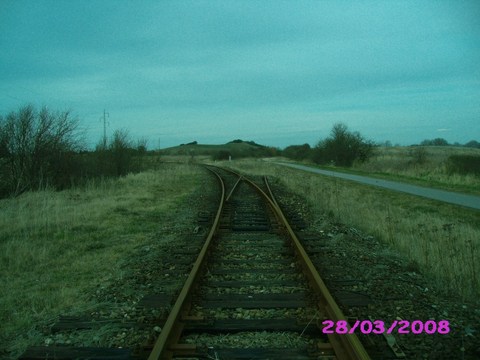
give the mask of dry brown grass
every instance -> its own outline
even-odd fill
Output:
[[[480,280],[478,259],[480,259],[480,212],[414,196],[371,187],[343,180],[285,168],[259,161],[248,161],[237,161],[226,164],[248,173],[274,176],[280,179],[290,190],[299,194],[307,199],[315,218],[320,219],[327,214],[338,221],[361,229],[365,232],[373,235],[387,244],[395,251],[403,254],[419,266],[422,272],[431,278],[433,283],[446,293],[450,292],[457,293],[465,299],[473,299],[480,295]]]
[[[17,198],[0,200],[0,300],[0,349],[6,348],[16,354],[27,345],[35,342],[35,337],[39,335],[41,325],[48,323],[50,319],[73,310],[80,312],[96,307],[86,296],[96,287],[120,276],[119,269],[120,260],[128,257],[134,250],[151,243],[160,229],[165,232],[173,223],[169,210],[178,206],[188,206],[185,202],[188,195],[200,186],[198,179],[202,170],[188,165],[164,164],[159,166],[159,170],[146,172],[114,180],[95,180],[84,187],[60,192],[46,191],[27,193]]]
[[[475,155],[480,156],[480,149],[456,147],[450,147],[429,146],[427,147],[381,147],[375,148],[373,156],[366,163],[356,163],[353,169],[359,171],[371,174],[384,174],[398,177],[403,180],[417,181],[424,185],[435,186],[457,191],[466,191],[480,194],[480,177],[472,175],[449,174],[447,170],[447,160],[450,155]],[[425,161],[421,163],[417,162],[414,155],[415,151],[421,149],[425,152]]]

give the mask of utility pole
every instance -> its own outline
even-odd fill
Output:
[[[103,142],[103,146],[105,150],[106,148],[107,143],[106,130],[106,117],[109,117],[109,113],[106,112],[104,108],[103,117],[103,125],[104,129]]]

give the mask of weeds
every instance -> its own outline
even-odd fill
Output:
[[[439,187],[457,191],[466,191],[479,194],[480,184],[479,170],[478,164],[480,157],[480,149],[432,146],[428,147],[416,146],[414,147],[382,148],[375,148],[374,155],[365,163],[355,163],[353,169],[371,174],[382,174],[394,179],[413,181],[422,185]]]
[[[446,170],[448,174],[453,174],[457,173],[463,175],[467,174],[480,175],[480,155],[449,155],[447,162]]]
[[[38,326],[46,326],[58,315],[73,310],[77,312],[96,305],[89,302],[88,294],[96,287],[120,276],[119,263],[137,248],[159,240],[157,235],[159,227],[172,221],[167,211],[177,206],[195,189],[199,187],[198,177],[201,170],[187,165],[176,165],[162,164],[159,171],[151,171],[114,179],[98,178],[90,181],[84,186],[58,192],[48,190],[24,193],[18,198],[0,200],[0,321],[2,328],[0,335],[0,346],[16,353],[27,345],[35,343],[39,333]]]
[[[378,238],[407,257],[413,268],[415,263],[444,293],[455,292],[465,299],[478,297],[480,286],[478,274],[479,268],[477,259],[480,259],[480,228],[479,213],[474,210],[465,209],[406,194],[397,193],[353,183],[344,180],[316,175],[300,171],[292,170],[258,161],[239,161],[230,164],[241,170],[255,174],[266,174],[279,178],[286,187],[306,198],[316,219],[329,215],[339,221],[356,227]]]

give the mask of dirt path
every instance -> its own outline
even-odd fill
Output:
[[[336,177],[357,182],[364,184],[376,186],[396,191],[403,192],[453,204],[480,210],[480,196],[471,195],[447,191],[413,185],[404,183],[372,178],[364,176],[343,173],[319,169],[297,164],[275,162],[275,164],[324,175]]]

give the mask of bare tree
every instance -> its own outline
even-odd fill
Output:
[[[411,162],[416,165],[421,165],[425,163],[427,161],[428,153],[425,147],[423,146],[413,146],[409,151],[409,156],[413,157],[412,158]]]
[[[116,171],[116,175],[125,175],[129,171],[130,167],[132,153],[133,147],[128,131],[123,129],[115,131],[110,145],[110,149]]]
[[[9,113],[6,117],[0,119],[0,155],[5,163],[5,173],[2,172],[1,176],[8,185],[11,193],[18,194],[28,190],[41,188],[49,184],[55,186],[58,181],[58,174],[66,175],[61,169],[65,170],[66,162],[69,154],[79,149],[80,143],[77,131],[78,120],[72,117],[69,111],[52,113],[45,107],[37,112],[33,105],[27,105],[14,112]]]
[[[140,155],[144,155],[147,151],[147,147],[148,141],[146,137],[142,137],[137,140],[137,142],[136,149],[139,154]]]

